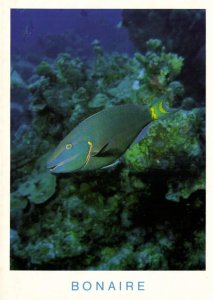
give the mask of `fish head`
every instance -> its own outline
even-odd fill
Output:
[[[73,138],[68,135],[68,136],[64,138],[52,153],[47,162],[47,167],[51,173],[68,173],[77,171],[82,169],[87,163],[90,158],[91,152],[91,145],[87,138]]]

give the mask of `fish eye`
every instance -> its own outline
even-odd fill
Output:
[[[66,144],[66,149],[69,150],[73,147],[72,144]]]

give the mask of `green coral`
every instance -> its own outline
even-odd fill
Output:
[[[26,208],[26,207],[28,203],[27,199],[23,197],[20,197],[22,196],[18,193],[14,192],[12,193],[11,194],[10,203],[11,207],[11,210],[21,210],[25,208]]]
[[[180,180],[174,179],[168,181],[168,191],[166,195],[166,199],[174,201],[180,201],[181,198],[186,199],[188,199],[191,194],[199,190],[205,190],[205,175],[203,171],[198,175],[194,177],[193,176],[184,180],[185,179]]]
[[[162,48],[163,44],[162,46],[162,41],[158,39],[151,39],[147,41],[146,44],[148,50],[151,51],[160,52]]]
[[[51,174],[46,168],[46,162],[47,156],[46,154],[35,162],[34,169],[30,175],[24,178],[24,182],[20,182],[18,189],[12,194],[11,203],[13,209],[19,206],[24,208],[26,206],[26,202],[28,199],[31,203],[40,204],[47,201],[54,193],[56,188],[56,177]]]
[[[150,40],[147,44],[149,51],[144,55],[139,54],[141,53],[136,53],[135,56],[136,60],[145,68],[145,75],[143,76],[143,80],[148,87],[156,89],[159,92],[163,92],[161,91],[167,92],[167,86],[176,76],[180,74],[183,66],[183,58],[175,54],[171,53],[166,53],[165,49],[162,45],[160,40],[154,39],[156,40]]]
[[[85,76],[84,71],[84,67],[83,63],[79,60],[77,59],[73,60],[69,54],[65,53],[64,54],[60,54],[56,60],[56,64],[57,76],[61,83],[70,85],[74,87],[75,88],[80,85],[78,84],[83,81]]]
[[[89,102],[88,106],[91,108],[103,108],[109,106],[110,104],[109,98],[104,94],[100,93],[96,94],[94,98]]]
[[[157,121],[150,126],[148,133],[144,140],[128,149],[125,155],[125,161],[130,168],[136,171],[145,171],[148,169],[159,169],[166,170],[181,167],[182,163],[187,164],[187,161],[191,166],[193,172],[194,168],[191,163],[191,159],[199,160],[199,157],[203,157],[202,148],[199,141],[199,136],[201,133],[201,126],[199,129],[199,124],[202,114],[202,110],[196,108],[191,111],[184,111],[182,110],[176,113],[170,118]]]
[[[196,268],[205,264],[205,256],[203,250],[204,248],[205,250],[205,233],[202,231],[195,231],[193,234],[193,240],[192,244],[186,241],[184,245],[184,250],[188,253],[186,254],[188,259],[187,264],[187,269],[192,270],[195,268]],[[195,252],[194,250],[195,248]]]
[[[175,76],[180,74],[181,70],[182,70],[183,64],[184,59],[175,54],[175,55],[170,53],[168,54],[167,55],[168,64],[170,65],[171,69],[172,72]]]
[[[107,247],[102,250],[100,254],[101,263],[97,266],[97,270],[122,270],[130,268],[132,264],[133,255],[132,257],[133,247],[129,244],[125,244],[127,245],[123,245],[118,249],[111,248]]]
[[[17,194],[21,197],[26,197],[30,202],[38,204],[42,203],[46,201],[54,194],[56,186],[56,178],[47,171],[46,172],[40,173],[39,174],[36,172],[31,174],[28,180],[20,185],[17,191]]]
[[[48,63],[44,61],[42,62],[37,66],[37,70],[36,70],[38,75],[41,76],[43,76],[50,79],[52,81],[56,78],[56,74],[54,74],[54,71],[51,65]]]

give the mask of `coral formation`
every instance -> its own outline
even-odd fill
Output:
[[[205,214],[205,125],[204,108],[196,106],[193,99],[185,96],[183,84],[177,80],[185,61],[183,57],[167,51],[160,40],[154,39],[147,41],[147,50],[145,54],[137,53],[131,58],[126,55],[115,54],[107,55],[97,40],[93,44],[95,61],[89,65],[67,53],[60,53],[53,62],[43,61],[38,64],[36,72],[27,84],[31,93],[29,110],[33,113],[31,124],[22,124],[16,132],[12,141],[11,188],[11,246],[11,269],[52,270],[142,270],[205,269]],[[172,106],[181,108],[172,117],[153,122],[149,128],[144,139],[127,150],[116,167],[92,172],[54,176],[46,172],[45,164],[48,153],[81,120],[105,107],[126,103],[149,104],[160,98],[164,99]]]
[[[147,136],[139,143],[131,147],[125,154],[125,159],[131,170],[140,171],[144,171],[152,169],[171,170],[180,170],[184,168],[194,177],[197,170],[200,176],[200,171],[204,166],[204,149],[200,143],[199,140],[201,134],[202,123],[204,120],[204,111],[200,108],[195,108],[190,111],[181,110],[171,117],[164,120],[160,120],[157,122],[152,124],[148,130]]]
[[[205,24],[205,10],[199,9],[153,9],[144,9],[142,10],[137,9],[133,10],[123,10],[122,25],[128,29],[129,35],[137,49],[143,53],[146,50],[145,43],[148,39],[153,38],[160,39],[169,51],[176,53],[184,57],[185,65],[181,77],[188,93],[193,96],[198,103],[202,101],[205,103]],[[156,46],[160,46],[157,43]]]

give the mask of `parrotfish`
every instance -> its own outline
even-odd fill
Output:
[[[48,160],[47,167],[51,173],[64,173],[80,171],[94,170],[106,167],[116,162],[133,143],[135,140],[139,141],[138,136],[141,136],[141,133],[152,121],[169,115],[177,109],[168,109],[163,101],[159,101],[151,105],[147,106],[132,104],[125,104],[111,107],[98,112],[79,123],[59,144]]]

